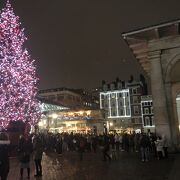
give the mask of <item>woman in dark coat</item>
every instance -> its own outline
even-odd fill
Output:
[[[42,176],[42,167],[41,163],[43,154],[43,149],[42,138],[41,140],[40,136],[36,135],[34,138],[33,142],[34,158],[34,159],[36,170],[35,178],[36,177]]]
[[[30,177],[30,156],[32,152],[33,146],[32,148],[32,143],[31,138],[25,138],[22,136],[19,141],[19,146],[18,150],[19,152],[20,168],[20,175],[22,180],[23,178],[23,171],[25,167],[27,170],[28,180]]]
[[[9,146],[10,142],[8,137],[6,133],[0,133],[0,176],[1,180],[7,180],[7,178],[9,171],[9,156],[8,154],[9,150]]]

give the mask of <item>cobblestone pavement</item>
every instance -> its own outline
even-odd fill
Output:
[[[169,175],[172,171],[173,167],[176,157],[176,155],[170,155],[169,159],[165,160],[156,160],[152,158],[149,162],[141,162],[138,153],[119,152],[117,160],[102,162],[102,153],[93,154],[95,153],[85,153],[84,156],[83,161],[80,161],[77,152],[68,152],[60,156],[54,153],[46,154],[43,155],[43,159],[42,163],[43,169],[43,176],[40,178],[34,178],[34,163],[35,162],[31,161],[31,180],[92,180],[169,180]],[[19,172],[19,164],[17,158],[11,158],[10,162],[11,168],[9,173],[8,180],[16,180],[20,179]],[[24,175],[24,179],[27,179],[27,175],[25,170]]]

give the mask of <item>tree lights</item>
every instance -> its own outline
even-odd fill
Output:
[[[10,121],[17,121],[19,120],[24,121],[28,120],[31,124],[35,124],[40,117],[39,104],[36,98],[37,90],[38,92],[37,85],[38,79],[36,78],[35,71],[34,60],[32,60],[27,50],[22,47],[26,39],[24,34],[24,30],[20,26],[19,17],[15,16],[13,9],[10,4],[8,0],[5,7],[0,14],[0,126],[6,127]]]

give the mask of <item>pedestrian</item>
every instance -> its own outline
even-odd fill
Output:
[[[20,167],[20,179],[23,179],[23,173],[24,169],[28,169],[27,170],[28,179],[30,179],[30,156],[32,152],[32,142],[31,138],[27,137],[25,139],[25,137],[21,135],[19,141],[18,151],[19,155]]]
[[[162,137],[160,136],[158,136],[156,141],[155,142],[156,146],[157,156],[158,160],[162,159],[164,156],[163,142]]]
[[[0,174],[1,180],[7,180],[8,175],[10,167],[9,164],[9,156],[8,151],[9,153],[9,148],[10,142],[7,134],[3,132],[1,132],[0,135]]]
[[[86,143],[85,145],[85,141],[84,137],[80,136],[79,139],[79,152],[81,162],[83,159],[83,155],[85,147]]]
[[[42,141],[40,137],[41,136],[35,135],[33,142],[33,143],[34,159],[36,171],[36,174],[33,176],[38,177],[42,176],[42,166],[41,164],[43,152],[43,146]]]
[[[61,138],[60,134],[58,134],[56,144],[56,153],[57,151],[58,155],[62,155],[62,143],[63,145],[62,136]]]
[[[110,155],[108,153],[110,149],[110,145],[109,138],[107,135],[104,135],[104,140],[103,153],[103,157],[104,159],[102,160],[106,161],[108,157],[109,161],[111,160],[111,159]]]
[[[120,141],[119,136],[116,132],[114,139],[115,139],[116,149],[116,151],[119,151],[120,142],[119,139]]]
[[[165,135],[163,135],[162,138],[163,143],[164,157],[167,158],[168,158],[168,141]]]
[[[140,139],[140,144],[141,156],[142,162],[146,161],[146,163],[149,159],[149,148],[151,144],[150,141],[149,137],[144,133],[142,133]]]

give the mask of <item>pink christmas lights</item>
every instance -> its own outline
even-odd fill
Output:
[[[17,121],[19,120],[24,121],[28,120],[32,124],[36,123],[40,117],[39,103],[36,98],[37,90],[38,92],[37,85],[38,79],[36,78],[35,71],[34,60],[32,60],[27,50],[22,48],[26,38],[24,34],[24,30],[20,26],[19,17],[15,16],[13,9],[10,4],[8,0],[5,7],[0,14],[0,126],[6,127],[10,121]]]

